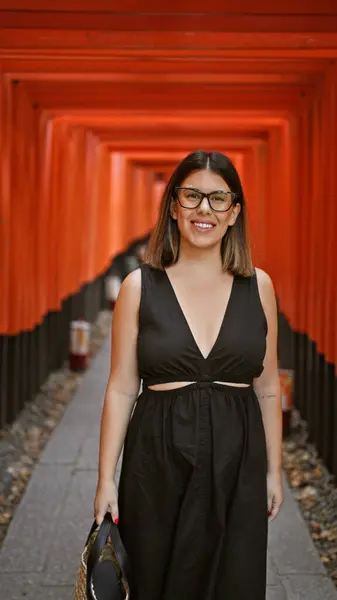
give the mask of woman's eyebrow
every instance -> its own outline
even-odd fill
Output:
[[[224,193],[229,192],[232,190],[226,189],[216,189],[207,193],[211,193],[221,192]],[[187,185],[185,186],[181,186],[183,187],[203,193],[206,193],[208,192],[204,192],[198,188]]]

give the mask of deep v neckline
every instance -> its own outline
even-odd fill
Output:
[[[183,310],[173,285],[167,273],[166,268],[164,270],[165,277],[169,285],[169,287],[174,298],[177,306],[189,333],[189,335],[198,353],[203,360],[206,361],[211,357],[216,348],[221,334],[223,329],[224,323],[226,319],[233,296],[234,289],[236,281],[236,276],[234,273],[229,297],[223,316],[217,336],[214,343],[206,357],[204,356],[196,340],[195,336],[189,323]]]

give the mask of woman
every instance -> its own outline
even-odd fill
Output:
[[[149,243],[147,264],[128,276],[122,286],[114,314],[112,340],[112,361],[102,418],[98,485],[95,502],[96,521],[100,524],[106,510],[110,510],[120,529],[136,580],[131,600],[264,600],[266,587],[266,553],[268,517],[274,519],[282,503],[281,466],[281,404],[276,352],[277,340],[276,305],[273,287],[268,275],[252,266],[246,234],[245,201],[239,177],[231,161],[221,153],[197,151],[187,156],[172,175],[163,197],[158,221]],[[126,434],[118,503],[114,474]],[[142,379],[143,389],[129,424]]]

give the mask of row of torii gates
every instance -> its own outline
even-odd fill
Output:
[[[41,0],[0,1],[0,182],[1,188],[0,253],[1,425],[11,422],[51,370],[59,367],[67,354],[69,321],[81,312],[92,321],[101,307],[102,283],[114,257],[150,231],[155,221],[160,195],[170,172],[185,154],[196,148],[220,150],[231,157],[240,172],[247,197],[254,261],[273,277],[279,303],[283,362],[295,370],[295,403],[309,424],[310,434],[331,470],[337,475],[337,300],[335,235],[337,231],[336,172],[337,144],[337,3],[333,0],[266,1],[237,0],[233,11],[217,0],[206,2],[172,0],[166,8],[153,0],[114,2],[106,0],[60,0],[46,3]]]

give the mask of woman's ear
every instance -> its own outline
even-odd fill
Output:
[[[175,220],[177,220],[177,211],[176,202],[173,198],[171,201],[170,208],[170,213],[171,217]]]
[[[239,214],[241,209],[241,205],[238,203],[237,203],[232,212],[229,223],[229,226],[233,226]]]

